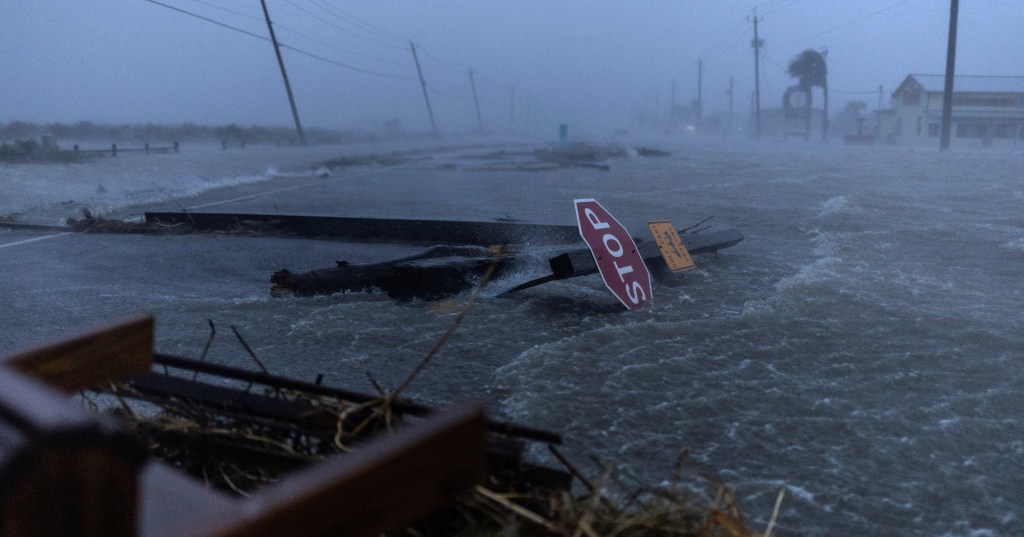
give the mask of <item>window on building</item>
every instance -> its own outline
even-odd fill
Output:
[[[940,123],[930,123],[928,126],[928,137],[938,137],[940,133]]]
[[[917,117],[916,128],[916,136],[920,137],[922,133],[922,128],[923,118],[920,116]]]
[[[956,137],[961,138],[985,138],[988,134],[988,127],[983,123],[962,122],[957,124]]]
[[[903,93],[902,105],[915,105],[919,103],[920,99],[920,91],[909,90]]]

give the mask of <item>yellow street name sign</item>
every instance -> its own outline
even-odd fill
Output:
[[[665,261],[671,271],[678,272],[694,268],[695,265],[680,236],[670,221],[648,221],[648,226]]]

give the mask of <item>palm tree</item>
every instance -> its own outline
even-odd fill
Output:
[[[828,51],[824,49],[820,52],[808,48],[789,61],[787,72],[791,77],[798,79],[799,87],[809,93],[814,86],[820,86],[823,90],[824,99],[823,103],[822,132],[823,140],[827,139],[828,117],[828,97],[827,68],[825,60]],[[810,113],[808,109],[807,118],[809,132]],[[809,108],[809,99],[807,105]]]

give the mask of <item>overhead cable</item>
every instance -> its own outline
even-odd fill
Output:
[[[793,44],[810,39],[839,30],[855,24],[909,2],[913,0],[902,0],[872,12],[858,18],[810,35],[784,43],[783,46]]]
[[[400,80],[417,80],[413,77],[388,74],[362,68],[334,60],[279,42],[279,47],[288,49],[302,55],[328,63],[339,67],[374,76],[385,78]],[[210,23],[266,41],[272,41],[268,37],[244,30],[198,14],[166,4],[157,0],[144,0],[146,1],[205,21]]]
[[[188,11],[154,0],[145,0],[145,1],[182,13],[211,23],[219,26],[257,38],[266,41],[271,41],[271,39],[265,36],[261,35],[239,28],[229,25],[207,17]]]
[[[234,10],[221,6],[202,0],[192,0],[193,2],[223,11],[244,17],[262,22],[263,22],[265,18],[254,15]]]
[[[404,43],[405,38],[378,28],[363,21],[323,0],[308,0],[313,4],[335,17],[382,37]]]
[[[414,77],[408,76],[395,75],[373,71],[354,66],[333,60],[311,53],[307,51],[290,46],[283,43],[279,43],[280,48],[286,48],[300,54],[337,66],[363,73],[384,78],[400,80],[418,80]]]
[[[385,42],[352,32],[351,30],[338,25],[322,17],[299,5],[293,0],[286,0],[289,4],[316,20],[335,29],[354,37],[386,47],[399,48],[405,48],[392,43]]]

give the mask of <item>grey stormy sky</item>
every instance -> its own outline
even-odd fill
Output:
[[[776,107],[791,79],[783,72],[788,60],[805,48],[827,48],[833,114],[848,100],[863,99],[874,109],[880,84],[887,94],[909,73],[943,73],[949,8],[948,0],[639,0],[634,2],[521,0],[392,0],[349,2],[338,0],[267,0],[278,37],[304,125],[335,128],[371,126],[396,116],[407,129],[428,130],[429,124],[408,43],[416,42],[440,131],[465,132],[476,123],[467,70],[474,68],[484,122],[498,133],[509,129],[513,86],[518,130],[528,123],[545,131],[563,121],[579,127],[575,132],[607,133],[641,111],[668,110],[674,80],[676,104],[690,103],[696,96],[698,59],[704,61],[705,113],[726,109],[729,76],[735,79],[735,110],[748,112],[753,89],[752,12],[758,8],[760,37],[766,41],[761,64],[763,105]],[[160,0],[165,4],[221,23],[217,24],[144,0],[0,0],[4,14],[0,39],[0,121],[180,122],[291,125],[291,116],[271,44],[264,40],[268,33],[258,0]],[[1024,2],[1017,0],[962,0],[956,70],[959,74],[1024,75]]]

